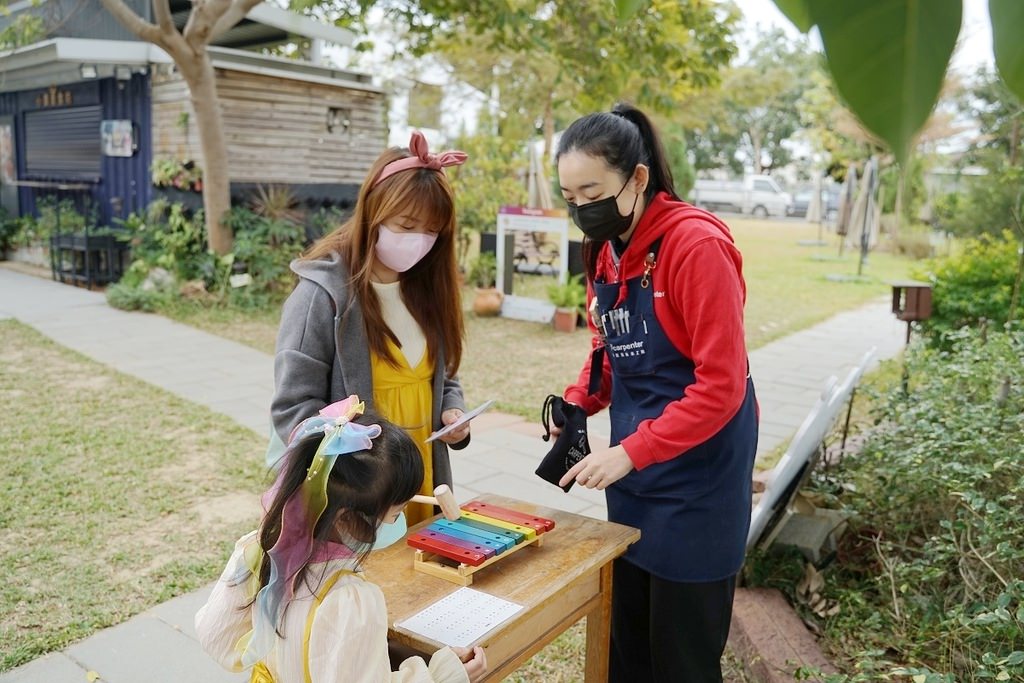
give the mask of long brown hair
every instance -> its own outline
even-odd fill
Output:
[[[373,254],[381,224],[404,215],[416,216],[439,231],[435,245],[423,259],[399,277],[402,300],[424,333],[430,358],[435,362],[443,349],[447,376],[453,376],[459,368],[463,348],[464,328],[461,305],[461,293],[458,287],[455,247],[457,225],[454,208],[454,193],[443,172],[423,168],[400,171],[375,185],[373,181],[388,163],[411,156],[408,149],[395,147],[387,150],[373,163],[359,192],[354,212],[346,222],[314,244],[302,258],[319,260],[338,252],[348,267],[350,277],[349,286],[361,308],[370,350],[396,368],[399,363],[386,345],[389,338],[397,348],[401,345],[394,332],[384,323],[379,300],[371,285]]]

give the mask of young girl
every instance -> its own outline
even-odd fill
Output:
[[[614,566],[610,682],[678,681],[720,683],[720,659],[729,630],[735,578],[743,560],[751,503],[751,477],[758,430],[757,406],[748,368],[743,329],[744,286],[741,257],[725,224],[717,218],[678,199],[663,149],[649,118],[629,105],[618,105],[612,111],[588,115],[572,123],[561,137],[557,154],[559,182],[571,216],[586,236],[584,254],[594,315],[594,350],[577,383],[567,388],[563,399],[590,415],[608,406],[611,426],[611,447],[592,452],[567,471],[559,485],[572,482],[606,491],[609,520],[640,528],[643,535]]]
[[[304,257],[292,263],[292,269],[301,278],[284,306],[275,356],[275,391],[271,411],[276,435],[282,440],[300,423],[325,405],[353,393],[369,398],[370,408],[406,430],[421,449],[425,474],[421,493],[430,495],[438,484],[453,485],[447,445],[461,450],[470,442],[468,424],[428,444],[430,433],[456,420],[464,411],[463,393],[456,374],[461,358],[464,332],[455,260],[456,223],[453,194],[442,168],[463,163],[467,156],[459,151],[431,154],[421,133],[414,132],[408,150],[394,147],[384,152],[372,166],[360,190],[353,215],[346,223],[317,242]],[[411,505],[406,512],[410,525],[434,514],[428,505]]]
[[[265,514],[259,529],[241,538],[209,600],[197,613],[195,623],[202,647],[225,668],[236,671],[252,668],[251,680],[260,683],[375,683],[383,681],[465,683],[478,681],[487,670],[483,649],[443,648],[435,653],[428,664],[420,657],[409,658],[393,673],[388,659],[387,612],[381,589],[363,578],[359,566],[370,550],[401,538],[405,528],[390,529],[403,507],[419,488],[423,477],[422,461],[415,444],[402,430],[383,420],[362,414],[365,405],[354,396],[323,408],[319,415],[301,422],[294,431],[274,485],[264,496]]]

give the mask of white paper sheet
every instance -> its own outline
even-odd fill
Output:
[[[494,628],[521,610],[523,606],[468,587],[463,587],[434,603],[412,617],[395,625],[449,646],[468,647]]]
[[[462,425],[468,422],[488,409],[492,406],[495,400],[488,400],[473,410],[462,414],[456,421],[431,434],[425,441],[430,442],[438,438],[455,430]]]

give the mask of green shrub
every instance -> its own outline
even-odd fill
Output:
[[[1021,199],[1021,189],[1024,185],[1024,170],[1012,167],[1001,167],[990,170],[987,176],[964,179],[965,190],[945,196],[934,206],[936,227],[959,236],[998,235],[1012,225],[1011,215],[1016,206],[1019,211]]]
[[[206,297],[208,302],[246,306],[266,305],[284,296],[294,284],[288,263],[302,251],[305,235],[304,227],[289,220],[269,218],[240,207],[232,208],[224,219],[235,235],[232,253],[220,257],[206,248],[205,232],[202,212],[190,216],[182,205],[159,200],[151,205],[144,214],[133,214],[119,223],[122,232],[131,245],[133,261],[111,303],[123,300],[124,306],[151,310],[174,295],[154,297],[147,293],[139,293],[135,299],[123,290],[141,286],[154,270],[160,268],[169,272],[177,284],[199,280],[211,296]],[[136,305],[136,298],[146,306]]]
[[[139,284],[149,271],[158,267],[167,270],[180,282],[201,278],[212,273],[214,257],[206,248],[204,220],[202,210],[190,215],[186,208],[178,203],[171,204],[165,200],[156,200],[142,213],[133,213],[126,220],[117,221],[130,245],[133,260],[132,277],[128,278],[129,283]]]
[[[547,292],[548,300],[558,308],[569,309],[576,309],[583,312],[586,301],[586,287],[581,283],[582,275],[570,276],[566,283],[556,283],[548,285]]]
[[[927,198],[927,192],[924,181],[924,159],[920,156],[914,155],[908,162],[903,181],[902,213],[905,219],[912,221],[917,219],[921,209]],[[879,200],[884,214],[895,214],[896,200],[901,180],[901,167],[894,164],[884,167],[879,174]]]
[[[528,162],[521,142],[489,133],[459,136],[451,146],[466,152],[472,162],[447,169],[447,174],[456,196],[455,205],[459,226],[465,229],[480,232],[494,230],[499,208],[503,205],[523,205],[527,198],[526,188],[519,176],[527,170]],[[485,121],[480,121],[480,130],[491,130]]]
[[[16,217],[12,217],[4,207],[0,206],[0,258],[6,250],[16,245],[15,239],[21,228],[21,223]]]
[[[243,286],[232,287],[229,281],[228,290],[232,303],[244,306],[262,305],[279,298],[292,289],[295,280],[289,266],[290,262],[300,254],[304,246],[305,232],[303,225],[286,219],[259,215],[247,209],[235,207],[226,216],[225,221],[234,233],[232,272],[237,275],[247,274],[252,278]]]
[[[316,239],[325,235],[342,225],[351,211],[347,212],[337,207],[323,207],[313,212],[307,216],[306,222],[308,227],[306,232],[311,235]]]
[[[471,262],[467,279],[469,283],[479,288],[490,288],[496,286],[497,263],[495,254],[490,252],[482,252]]]
[[[29,214],[19,217],[5,217],[0,232],[6,233],[6,247],[20,247],[36,245],[48,245],[50,236],[58,232],[82,232],[87,225],[95,225],[95,218],[78,212],[73,201],[67,199],[59,201],[51,197],[44,197],[37,200],[36,205],[38,216]],[[0,242],[4,242],[4,238],[0,235]]]
[[[1017,274],[1019,241],[1007,230],[1000,236],[983,235],[978,238],[966,240],[956,254],[930,262],[925,272],[917,272],[915,276],[933,283],[933,309],[931,317],[924,325],[925,331],[939,342],[944,335],[965,325],[975,325],[983,318],[999,327],[1007,321],[1014,280]]]
[[[893,252],[917,260],[933,257],[934,253],[929,227],[917,224],[907,226],[891,239]]]
[[[138,286],[127,282],[117,282],[106,289],[106,300],[112,307],[124,310],[135,311],[155,312],[170,300],[170,296],[166,291],[156,290],[145,290]]]
[[[95,210],[91,210],[86,213],[80,213],[77,209],[75,203],[69,199],[59,200],[49,197],[38,199],[36,204],[38,215],[36,223],[36,231],[39,237],[44,241],[48,240],[49,236],[58,233],[76,233],[83,232],[87,226],[91,227],[97,224]]]
[[[158,159],[151,162],[150,173],[152,184],[157,187],[173,187],[185,191],[202,192],[202,170],[194,160]]]
[[[840,500],[854,515],[841,543],[837,562],[826,571],[825,597],[839,605],[838,613],[823,620],[826,642],[847,675],[829,681],[891,680],[895,674],[923,681],[1024,680],[1024,547],[1020,542],[1021,521],[1024,517],[1024,392],[1024,332],[982,334],[966,329],[951,334],[949,351],[914,344],[906,358],[911,384],[909,393],[896,389],[878,404],[879,423],[856,456],[846,458],[838,472],[832,472]]]

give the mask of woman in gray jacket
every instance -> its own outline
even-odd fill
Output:
[[[456,372],[461,361],[464,330],[456,271],[455,240],[457,233],[453,193],[442,168],[463,163],[467,156],[459,151],[431,154],[421,133],[414,132],[408,149],[389,148],[376,160],[360,190],[354,213],[342,226],[322,238],[290,267],[301,278],[284,306],[275,355],[275,391],[271,410],[275,437],[285,444],[295,426],[328,404],[354,394],[365,397],[369,408],[408,431],[420,447],[426,474],[421,492],[429,495],[438,484],[453,485],[447,446],[459,449],[469,444],[469,423],[427,444],[430,433],[457,420],[466,408]],[[434,514],[430,506],[411,504],[405,513],[411,525]]]

